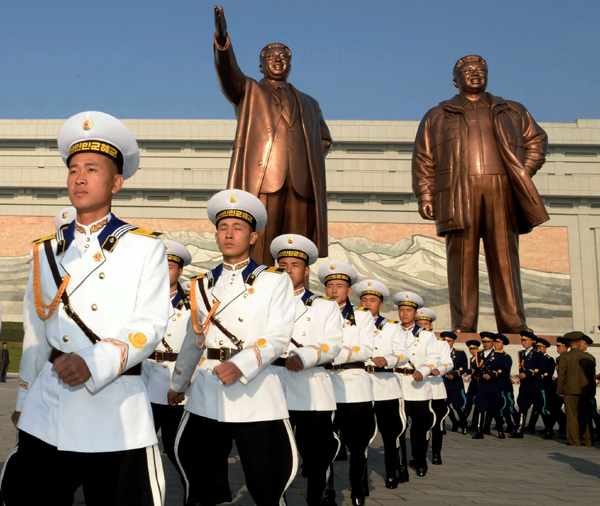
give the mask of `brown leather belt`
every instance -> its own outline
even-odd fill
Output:
[[[154,360],[158,362],[175,362],[179,354],[178,353],[162,351],[155,351],[147,358]]]
[[[228,360],[232,357],[238,354],[241,350],[236,349],[232,348],[223,347],[221,348],[207,348],[207,353],[206,358],[213,360],[219,360],[220,362],[224,362]],[[286,359],[281,357],[279,357],[270,364],[276,366],[284,367]]]
[[[122,375],[140,376],[142,371],[142,366],[140,362],[134,366],[128,369],[121,374]],[[52,347],[48,360],[51,364],[58,358],[66,353]]]
[[[413,375],[416,370],[412,368],[395,368],[394,371],[403,375]]]
[[[361,369],[365,370],[366,365],[362,362],[355,362],[351,363],[347,363],[336,365],[328,363],[329,364],[325,364],[325,369],[330,370],[334,370],[334,371],[338,370],[355,369]]]

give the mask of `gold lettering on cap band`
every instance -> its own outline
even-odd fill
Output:
[[[283,250],[278,253],[278,259],[286,257],[291,257],[300,258],[308,262],[309,258],[309,257],[306,253],[296,250]]]
[[[70,158],[76,154],[84,152],[93,152],[105,155],[113,159],[116,163],[120,171],[122,171],[123,165],[123,155],[116,147],[108,143],[100,141],[87,140],[85,141],[78,142],[72,145],[69,151],[67,159],[67,164]]]
[[[384,297],[383,296],[380,292],[373,290],[365,290],[361,292],[361,297],[365,295],[375,295],[379,297],[383,300]]]
[[[220,220],[227,218],[236,218],[241,219],[245,221],[250,224],[255,231],[257,222],[255,218],[249,213],[245,211],[237,209],[227,209],[220,212],[216,215],[216,219],[217,225]]]
[[[172,261],[180,265],[180,267],[183,267],[184,262],[183,259],[178,256],[171,254],[167,254],[167,257],[168,261]]]
[[[344,274],[329,274],[331,275],[327,275],[324,279],[324,281],[325,285],[328,281],[338,279],[346,281],[351,285],[351,278],[348,276]]]
[[[398,303],[398,306],[408,306],[416,308],[418,308],[418,304],[413,302],[400,300]]]

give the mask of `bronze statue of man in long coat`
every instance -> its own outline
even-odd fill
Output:
[[[437,233],[446,240],[448,282],[452,327],[455,332],[473,332],[477,330],[479,298],[478,262],[480,238],[483,242],[490,283],[490,287],[498,331],[504,333],[517,333],[527,328],[521,287],[519,253],[519,234],[528,233],[534,227],[550,220],[532,178],[544,163],[548,137],[522,104],[486,93],[488,70],[486,61],[478,55],[469,55],[458,60],[454,68],[454,84],[460,93],[428,111],[419,126],[415,142],[412,164],[413,191],[419,202],[419,212],[424,219],[435,220]]]
[[[320,257],[327,257],[327,199],[325,177],[325,156],[333,142],[317,101],[298,90],[287,81],[291,68],[291,50],[281,43],[268,44],[261,52],[259,70],[265,77],[258,82],[243,73],[236,62],[222,7],[215,7],[215,23],[214,52],[216,70],[222,92],[235,109],[238,122],[229,173],[228,188],[242,189],[258,196],[267,209],[268,221],[253,248],[252,258],[259,263],[274,265],[274,260],[269,251],[271,240],[284,233],[297,233],[310,239],[317,245]]]

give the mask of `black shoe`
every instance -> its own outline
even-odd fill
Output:
[[[544,431],[544,434],[543,439],[545,440],[549,440],[553,439],[553,435],[554,435],[553,431],[549,430],[548,431]]]
[[[441,465],[442,463],[441,454],[439,453],[433,453],[432,456],[432,464],[435,465]]]
[[[351,500],[351,502],[352,506],[364,506],[365,504],[365,497],[363,496],[356,496],[352,495]]]
[[[461,430],[462,434],[464,435],[468,433],[468,429],[467,427],[463,427]]]
[[[400,483],[404,483],[409,482],[409,475],[408,468],[404,466],[400,465],[398,468],[398,482]]]
[[[505,439],[506,437],[504,432],[502,431],[498,431],[498,438],[501,439]]]
[[[427,470],[427,468],[426,467],[420,468],[422,467],[416,467],[415,469],[417,476],[422,477],[426,476]]]
[[[335,501],[336,493],[334,489],[326,489],[321,505],[322,506],[337,506],[336,502]]]
[[[392,473],[394,474],[389,474],[386,476],[385,483],[385,487],[389,489],[396,489],[398,486],[399,481],[397,476],[396,473]]]
[[[472,435],[472,439],[484,439],[484,433],[482,432],[477,432],[473,437]]]
[[[508,435],[508,438],[518,438],[523,439],[523,437],[524,437],[522,432],[518,432],[518,431],[516,432]]]

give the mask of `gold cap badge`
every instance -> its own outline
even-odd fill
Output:
[[[368,286],[372,286],[372,282],[368,282],[367,284]]]
[[[233,195],[230,195],[229,199],[230,203],[234,203],[238,201],[237,196],[232,194]]]
[[[333,264],[331,265],[330,266],[330,270],[335,270],[336,268],[337,267]]]
[[[68,214],[67,212],[63,212],[62,214],[62,218],[65,219],[66,219]]]
[[[93,123],[91,120],[87,119],[83,121],[82,126],[83,130],[88,131],[92,129],[93,127]]]
[[[290,244],[293,244],[294,243],[294,239],[291,237],[289,237],[287,242]]]

